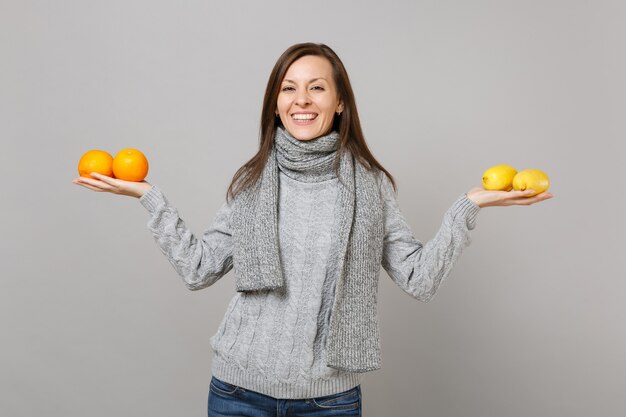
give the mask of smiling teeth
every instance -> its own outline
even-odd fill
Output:
[[[315,114],[295,114],[291,117],[297,120],[310,120],[314,119],[317,115]]]

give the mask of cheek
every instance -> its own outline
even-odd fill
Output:
[[[291,100],[283,95],[279,95],[278,99],[277,100],[277,107],[280,113],[281,112],[287,112],[289,109],[291,105]]]
[[[334,112],[334,107],[326,107],[323,112],[325,119],[330,119],[331,121],[334,117],[335,111]]]
[[[322,106],[320,106],[323,110],[323,112],[326,117],[333,118],[335,113],[336,108],[338,103],[333,100],[329,100],[324,102]]]
[[[290,107],[289,102],[286,100],[282,100],[278,99],[277,106],[278,116],[283,124],[289,123],[289,121],[290,117],[288,116]]]

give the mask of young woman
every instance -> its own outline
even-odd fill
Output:
[[[306,43],[288,47],[274,66],[267,85],[262,111],[260,146],[257,154],[237,171],[214,221],[199,239],[194,236],[158,187],[145,182],[133,183],[92,173],[98,179],[78,178],[73,182],[89,189],[137,197],[150,214],[148,227],[160,247],[190,290],[205,289],[234,268],[237,290],[211,343],[214,354],[208,404],[209,416],[361,415],[361,374],[381,368],[377,308],[378,277],[381,265],[396,284],[418,300],[428,301],[448,274],[467,242],[481,206],[529,205],[553,197],[547,193],[488,191],[478,187],[460,195],[448,210],[435,237],[424,244],[415,239],[398,206],[393,177],[377,162],[366,145],[348,75],[338,56],[327,45]]]

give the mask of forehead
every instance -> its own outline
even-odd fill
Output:
[[[292,63],[285,74],[284,79],[287,79],[295,81],[305,81],[316,78],[324,78],[330,82],[332,82],[332,65],[325,57],[308,55],[310,56],[303,56]]]

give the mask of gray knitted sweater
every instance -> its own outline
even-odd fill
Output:
[[[326,279],[326,262],[333,237],[333,224],[338,188],[337,177],[317,183],[300,182],[279,171],[279,248],[286,284],[284,289],[276,291],[236,292],[217,331],[209,340],[213,351],[212,374],[218,378],[241,387],[278,398],[310,398],[342,392],[360,384],[362,374],[341,371],[325,366],[325,344],[335,283]],[[384,201],[384,245],[382,266],[397,285],[417,300],[428,301],[448,274],[464,247],[470,243],[469,232],[474,228],[479,207],[462,194],[445,213],[441,227],[433,239],[424,244],[416,239],[399,208],[390,181],[382,173],[378,180]],[[160,248],[191,291],[209,287],[232,269],[231,203],[224,203],[218,211],[211,225],[198,240],[156,185],[139,199],[150,214],[148,226]]]

